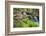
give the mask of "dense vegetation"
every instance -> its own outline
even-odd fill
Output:
[[[39,16],[39,13],[38,13],[39,12],[38,9],[30,9],[30,8],[15,8],[13,9],[14,13],[13,12],[14,16],[13,16],[13,20],[14,20],[14,27],[38,27],[39,24],[38,24],[39,22],[38,21],[34,21],[34,19],[33,18],[34,16]],[[19,12],[26,12],[27,13],[27,12],[30,12],[31,14],[28,13],[28,14],[25,14],[25,15],[22,13],[19,14],[20,16],[18,16],[16,12],[20,13]],[[22,17],[21,19],[19,17]],[[30,15],[28,16],[28,15]],[[32,16],[30,17],[30,16]],[[36,13],[37,12],[37,13]],[[21,14],[21,15],[20,14]],[[22,15],[22,16],[21,15]],[[18,18],[17,17],[18,17]],[[30,18],[29,18],[30,17]],[[32,17],[32,18],[31,18]]]

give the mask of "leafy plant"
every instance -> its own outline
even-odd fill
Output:
[[[38,27],[39,25],[38,24],[40,23],[33,21],[33,20],[28,18],[27,16],[23,16],[23,18],[21,19],[16,19],[16,16],[14,16],[18,10],[19,13],[20,12],[31,12],[30,16],[32,13],[32,16],[39,16],[39,10],[37,9],[25,8],[14,8],[13,11],[13,23],[14,25],[12,26],[17,27]]]
[[[24,18],[20,20],[19,18],[19,20],[15,19],[15,16],[14,19],[14,27],[37,27],[38,26],[38,22],[35,22],[30,19],[26,17],[24,17]]]

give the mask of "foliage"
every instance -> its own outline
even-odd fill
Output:
[[[38,26],[37,22],[35,22],[26,17],[24,17],[24,18],[20,20],[21,19],[16,20],[18,19],[15,19],[17,17],[14,17],[14,20],[15,24],[14,22],[14,27],[37,27]]]
[[[13,19],[14,23],[13,21],[14,27],[38,27],[39,25],[38,24],[40,23],[33,21],[33,20],[28,18],[27,16],[23,16],[23,18],[21,19],[16,19],[16,16],[14,16],[17,11],[20,12],[31,12],[32,14],[32,16],[39,16],[39,10],[37,9],[25,8],[14,8],[13,11]]]
[[[30,8],[14,8],[13,10],[15,15],[15,11],[18,12],[16,11],[23,12],[29,12],[33,10]]]

